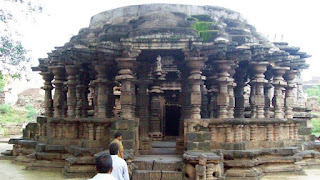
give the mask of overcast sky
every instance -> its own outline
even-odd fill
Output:
[[[269,37],[269,40],[273,40],[280,41],[282,36],[284,41],[289,42],[289,45],[300,46],[302,51],[305,51],[314,56],[307,61],[311,66],[309,70],[305,70],[303,74],[303,79],[311,79],[312,76],[320,76],[320,71],[317,69],[320,65],[319,59],[320,55],[319,35],[320,31],[319,21],[320,13],[317,0],[303,0],[299,1],[295,0],[286,1],[282,0],[268,0],[264,1],[260,0],[204,0],[164,0],[160,1],[154,0],[42,0],[45,15],[46,13],[50,16],[42,15],[35,24],[21,24],[25,31],[23,41],[28,49],[31,49],[34,57],[47,57],[46,53],[50,52],[56,46],[61,46],[70,39],[71,35],[76,35],[81,28],[89,26],[90,18],[94,15],[100,12],[124,6],[151,3],[168,3],[183,4],[219,6],[231,9],[240,13],[248,20],[248,22],[256,27],[257,31],[262,33]],[[32,63],[37,64],[36,59]]]

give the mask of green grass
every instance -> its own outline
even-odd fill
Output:
[[[192,26],[192,28],[196,30],[198,32],[198,36],[202,38],[204,42],[208,42],[212,41],[218,36],[219,32],[220,31],[216,29],[213,27],[219,24],[217,22],[213,22],[210,17],[198,15],[199,16],[193,16],[190,18],[187,19],[189,20],[196,21]]]
[[[11,124],[27,122],[34,121],[36,117],[37,113],[37,112],[32,106],[28,105],[29,106],[18,108],[20,107],[14,107],[9,105],[3,104],[1,104],[0,107],[0,123],[3,124]]]
[[[318,116],[318,118],[313,118],[311,121],[313,127],[312,128],[312,134],[316,136],[320,136],[320,112],[314,112],[312,113]]]

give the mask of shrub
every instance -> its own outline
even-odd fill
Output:
[[[37,110],[33,108],[34,107],[30,105],[26,105],[25,107],[27,111],[26,116],[27,120],[30,121],[34,120],[36,118],[37,114]]]
[[[5,114],[13,112],[13,110],[11,106],[7,104],[1,104],[0,107],[0,112],[1,114]]]

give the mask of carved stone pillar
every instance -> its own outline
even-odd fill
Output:
[[[268,82],[264,85],[264,91],[265,101],[264,114],[265,118],[270,118],[270,113],[271,99],[272,99],[271,95],[271,91],[270,90],[273,86],[271,85],[271,81],[272,75],[271,70],[267,70],[265,73],[265,76]]]
[[[103,133],[104,127],[103,126],[99,124],[99,125],[96,126],[95,135],[95,139],[97,140],[101,140],[103,137]]]
[[[52,91],[53,87],[51,82],[53,79],[53,74],[50,72],[42,72],[41,71],[40,76],[41,74],[45,82],[44,83],[43,89],[45,90],[45,97],[44,101],[45,107],[44,106],[45,112],[45,117],[52,117],[53,115],[53,108]]]
[[[200,116],[201,109],[200,111],[201,103],[201,90],[200,85],[201,85],[203,80],[204,80],[202,75],[200,74],[202,73],[201,70],[202,69],[207,58],[203,57],[186,57],[185,59],[189,68],[191,69],[190,76],[187,78],[190,80],[191,88],[191,102],[190,100],[191,106],[191,119],[201,119],[201,114]]]
[[[244,118],[245,103],[244,96],[244,88],[246,85],[244,78],[246,75],[247,71],[245,68],[241,67],[240,67],[236,69],[235,81],[237,85],[236,86],[234,89],[235,103],[235,109],[234,116],[238,118]]]
[[[228,71],[231,69],[230,61],[224,60],[220,60],[215,62],[218,68],[219,74],[218,72],[218,77],[217,81],[219,82],[219,91],[217,99],[218,111],[218,118],[222,119],[224,118],[228,118],[229,97],[228,92],[228,84],[231,82]]]
[[[289,127],[289,139],[293,140],[294,138],[294,124],[292,123],[290,123],[288,129]]]
[[[89,82],[88,79],[88,75],[84,68],[82,67],[81,66],[79,72],[77,76],[78,84],[76,87],[77,106],[76,107],[76,118],[83,117],[87,117],[88,99],[88,92],[89,94],[88,87]]]
[[[214,180],[215,178],[214,176],[213,178],[214,168],[214,164],[206,164],[206,180]]]
[[[68,83],[67,81],[68,88],[67,97],[68,113],[68,117],[75,117],[76,113],[77,98],[76,97],[76,87],[77,83],[76,78],[76,74],[78,73],[77,68],[73,65],[69,65],[71,66],[66,66],[66,71],[68,75]]]
[[[298,131],[299,127],[299,123],[295,123],[294,126],[294,139],[297,140],[299,136]]]
[[[88,140],[94,140],[94,124],[93,123],[89,123],[88,126]]]
[[[151,143],[149,137],[149,103],[148,86],[149,83],[148,79],[141,79],[139,82],[138,100],[139,104],[138,109],[138,114],[140,123],[139,124],[139,136],[141,141],[140,144],[140,149],[145,150],[147,150],[151,148]]]
[[[234,141],[237,142],[241,142],[242,140],[242,129],[241,125],[235,125],[234,128]]]
[[[275,118],[284,118],[284,110],[283,112],[284,106],[284,100],[282,90],[287,84],[282,77],[289,68],[285,67],[274,67],[272,69],[274,75],[275,75],[272,85],[273,83],[274,89],[274,96],[272,101],[274,108],[274,114]]]
[[[216,128],[218,127],[214,126],[210,126],[210,139],[211,143],[215,142],[216,140],[217,133]]]
[[[279,141],[280,139],[280,124],[275,124],[274,127],[274,141]]]
[[[253,141],[257,140],[258,126],[256,124],[252,124],[251,126],[250,124],[250,140]]]
[[[150,128],[151,136],[152,136],[154,140],[159,140],[162,138],[161,119],[162,121],[161,112],[161,100],[163,93],[162,89],[161,91],[161,86],[162,82],[164,79],[164,74],[162,74],[161,66],[153,72],[153,84],[150,91],[151,95],[150,115]]]
[[[292,119],[293,117],[293,113],[294,99],[293,89],[296,87],[294,80],[295,79],[298,72],[295,70],[290,70],[285,73],[284,77],[287,82],[287,86],[284,88],[286,89],[285,96],[285,118],[289,118]]]
[[[230,143],[232,142],[232,133],[231,135],[232,130],[232,126],[231,125],[227,125],[225,126],[226,130],[226,134],[225,132],[226,139],[225,142]]]
[[[273,125],[272,124],[268,124],[266,128],[267,128],[267,135],[266,140],[269,141],[273,141]]]
[[[100,62],[96,62],[95,65],[95,69],[97,72],[97,78],[95,81],[95,85],[97,86],[96,91],[97,89],[97,104],[96,102],[97,107],[95,116],[99,118],[106,118],[107,111],[107,107],[108,97],[107,87],[109,84],[109,82],[107,78],[107,69],[108,64]]]
[[[230,81],[228,86],[229,102],[228,113],[227,113],[229,118],[234,118],[235,99],[234,90],[235,86],[236,88],[236,82],[235,84],[234,79],[233,77],[235,73],[235,69],[239,66],[237,64],[233,63],[231,66],[230,70],[228,72],[230,76]]]
[[[136,58],[133,58],[129,57],[127,58],[117,58],[116,60],[120,69],[119,74],[120,75],[116,76],[116,80],[120,81],[121,85],[121,94],[120,98],[121,110],[121,116],[123,119],[132,120],[135,118],[135,106],[136,102],[135,93],[135,87],[134,82],[135,78],[132,71],[134,67],[133,67],[136,60]]]
[[[64,67],[62,66],[53,66],[51,67],[50,67],[54,75],[54,79],[53,83],[55,86],[55,91],[53,100],[54,112],[54,117],[57,118],[63,117],[63,109],[62,111],[64,104],[64,94],[63,96],[64,90],[63,91],[64,85],[63,87],[65,79],[64,76]]]
[[[265,79],[264,73],[267,69],[267,65],[268,67],[269,62],[250,62],[250,64],[253,69],[255,74],[253,79],[250,83],[254,86],[254,102],[256,111],[254,112],[253,113],[255,118],[264,118],[265,96],[264,98],[264,84],[268,82]]]
[[[205,84],[204,83],[200,85],[202,94],[201,98],[202,96],[201,105],[201,117],[204,118],[209,118],[208,105],[208,91]]]

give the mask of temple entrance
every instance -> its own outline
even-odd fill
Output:
[[[165,108],[165,136],[179,136],[179,123],[181,112],[181,107],[178,105],[166,105]]]

